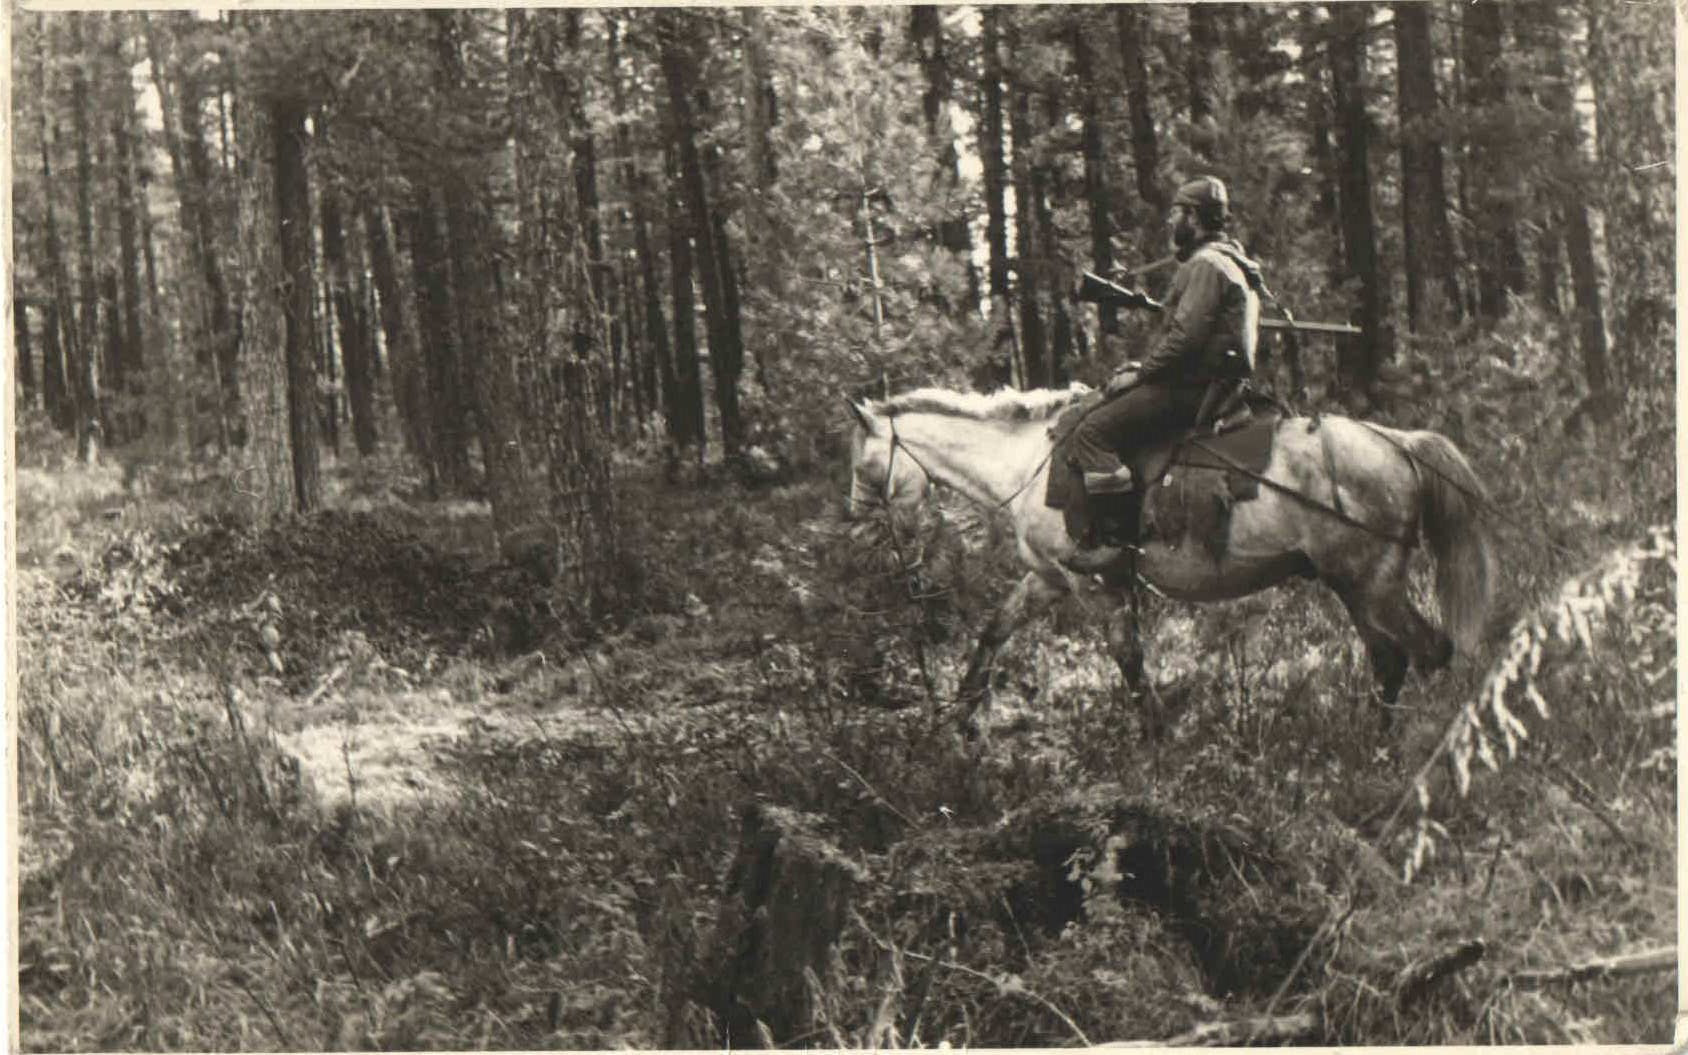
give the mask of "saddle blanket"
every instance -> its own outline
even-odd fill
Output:
[[[1141,519],[1140,540],[1158,539],[1175,545],[1187,538],[1199,541],[1220,556],[1231,504],[1257,496],[1259,480],[1270,460],[1276,427],[1282,416],[1270,405],[1223,418],[1215,425],[1201,425],[1125,459],[1137,481],[1141,503],[1132,516]],[[1081,473],[1067,457],[1067,441],[1085,414],[1106,397],[1099,393],[1084,398],[1062,414],[1050,428],[1053,446],[1045,501],[1049,507],[1063,510],[1069,532],[1076,539],[1084,538],[1090,522]]]

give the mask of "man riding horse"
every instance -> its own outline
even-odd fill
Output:
[[[1170,438],[1192,425],[1201,424],[1253,371],[1261,294],[1265,292],[1259,267],[1227,233],[1228,194],[1222,181],[1205,175],[1179,187],[1168,220],[1179,265],[1163,306],[1164,325],[1147,357],[1138,365],[1126,364],[1106,383],[1106,401],[1091,410],[1076,428],[1068,444],[1070,463],[1082,473],[1093,528],[1083,547],[1064,562],[1073,570],[1088,574],[1115,567],[1135,540],[1127,511],[1136,482],[1121,456]]]

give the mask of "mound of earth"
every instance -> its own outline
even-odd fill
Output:
[[[266,624],[285,679],[309,679],[325,662],[330,644],[355,631],[386,661],[403,668],[425,664],[431,656],[496,656],[535,647],[554,627],[543,584],[528,569],[492,560],[477,561],[438,549],[374,514],[327,511],[284,519],[255,531],[227,521],[207,521],[183,539],[169,556],[170,577],[175,587],[174,608],[191,618],[249,617],[260,633]]]

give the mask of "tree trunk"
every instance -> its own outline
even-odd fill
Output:
[[[42,332],[42,387],[43,407],[53,425],[62,432],[70,432],[74,427],[74,405],[68,388],[63,319],[58,301],[54,299],[49,301],[44,314]]]
[[[1554,152],[1563,167],[1560,177],[1548,185],[1559,223],[1569,266],[1584,378],[1588,388],[1593,420],[1602,424],[1609,421],[1618,409],[1611,376],[1610,349],[1588,203],[1596,173],[1586,159],[1585,145],[1571,77],[1557,34],[1542,42],[1546,87],[1543,102],[1555,119]],[[1557,3],[1542,4],[1540,21],[1547,22],[1559,13]],[[1557,280],[1557,266],[1552,269]]]
[[[1048,357],[1048,339],[1039,301],[1040,263],[1043,253],[1038,236],[1037,223],[1042,186],[1032,154],[1036,151],[1031,123],[1029,90],[1018,77],[1010,79],[1010,132],[1012,144],[1012,175],[1014,190],[1016,239],[1014,289],[1019,311],[1019,387],[1027,389],[1047,387],[1049,382]],[[1018,53],[1018,34],[1010,20],[1007,35],[1008,53]]]
[[[367,298],[361,286],[361,268],[355,276],[347,257],[345,227],[339,192],[334,186],[324,184],[320,192],[321,231],[323,254],[330,287],[329,297],[339,332],[339,342],[344,364],[345,381],[354,439],[360,456],[373,455],[377,442],[373,371],[374,349],[370,321],[364,310]],[[319,134],[326,135],[326,122],[319,118]]]
[[[363,224],[382,332],[385,344],[394,399],[409,447],[420,463],[427,477],[427,489],[430,494],[437,493],[439,484],[428,419],[426,383],[415,333],[410,324],[387,218],[382,208],[372,198],[365,198],[362,206]]]
[[[122,343],[112,387],[134,387],[144,367],[142,288],[134,173],[136,153],[132,131],[135,119],[133,91],[120,39],[114,32],[110,50],[114,70],[122,71],[111,87],[112,111],[110,130],[114,148],[113,161],[119,241],[118,273],[121,277],[122,303]]]
[[[273,144],[275,205],[282,281],[288,427],[292,469],[294,510],[302,515],[313,512],[321,502],[316,409],[317,387],[313,352],[311,228],[308,176],[306,165],[306,108],[301,102],[287,98],[270,99],[267,106]]]
[[[1114,267],[1112,239],[1114,233],[1111,190],[1107,176],[1108,162],[1099,100],[1095,58],[1089,35],[1093,27],[1090,18],[1075,12],[1071,35],[1074,79],[1078,88],[1085,197],[1088,209],[1091,269],[1106,278]],[[1098,308],[1100,331],[1105,336],[1115,336],[1119,330],[1117,309],[1109,304]]]
[[[240,494],[249,498],[252,518],[261,524],[295,511],[295,476],[291,449],[286,320],[281,298],[285,282],[280,257],[281,231],[279,226],[275,148],[267,107],[253,104],[240,107],[234,134],[239,161],[237,250],[240,270],[247,278],[240,284],[243,327],[252,342],[244,379],[247,398],[244,404],[249,441],[242,453],[245,463]],[[248,14],[243,17],[262,25],[262,16]]]
[[[1134,5],[1120,4],[1113,9],[1125,82],[1133,165],[1139,198],[1149,206],[1151,215],[1145,231],[1152,225],[1157,225],[1167,207],[1167,195],[1160,182],[1159,165],[1159,142],[1150,105],[1150,87],[1144,51],[1147,34],[1147,13]]]
[[[764,1046],[758,1024],[767,1028],[776,1044],[799,1043],[810,1023],[819,994],[812,991],[810,979],[823,986],[835,976],[834,953],[856,893],[867,876],[850,859],[818,834],[815,819],[780,807],[755,804],[744,810],[740,840],[719,906],[714,935],[695,976],[691,989],[712,1011],[724,1034],[714,1037],[687,1037],[671,1027],[667,1042],[672,1046],[722,1045],[732,1049]],[[682,1019],[675,1014],[670,1021],[676,1027]]]
[[[74,310],[75,300],[59,235],[56,201],[58,184],[53,180],[52,147],[57,138],[56,122],[49,121],[50,99],[47,87],[48,28],[44,24],[38,42],[35,70],[38,126],[44,208],[43,228],[47,269],[51,290],[44,334],[43,389],[44,405],[56,427],[67,433],[79,433],[78,419],[82,417],[75,380],[78,371],[77,334]]]
[[[773,304],[784,304],[787,298],[780,254],[780,233],[771,229],[773,213],[766,207],[773,199],[778,176],[777,158],[771,132],[777,117],[777,98],[769,69],[768,32],[761,7],[742,7],[745,24],[743,95],[747,166],[750,173],[744,208],[745,259],[754,262],[755,284]],[[776,325],[759,331],[753,354],[757,383],[764,393],[770,392],[769,360],[783,361],[789,353],[786,327]]]
[[[1330,59],[1337,128],[1338,190],[1343,251],[1348,275],[1360,282],[1355,314],[1363,336],[1339,341],[1339,371],[1345,390],[1373,395],[1379,366],[1390,357],[1390,339],[1384,327],[1385,290],[1379,270],[1369,167],[1370,123],[1366,110],[1366,33],[1373,6],[1368,3],[1336,4],[1332,26]]]
[[[640,358],[641,368],[637,383],[643,392],[646,406],[663,408],[670,437],[677,439],[683,430],[677,428],[678,395],[673,360],[670,352],[667,322],[664,316],[657,273],[657,252],[650,237],[648,212],[651,207],[651,189],[648,180],[636,163],[628,120],[622,118],[616,125],[617,152],[622,159],[622,178],[631,198],[630,208],[644,321],[645,354]],[[609,21],[608,40],[611,70],[618,70],[619,21],[613,15]],[[617,114],[627,113],[621,76],[615,74],[611,79],[614,107]]]
[[[675,185],[669,197],[668,224],[670,236],[671,291],[674,320],[673,372],[674,376],[674,398],[667,403],[672,409],[669,423],[670,431],[681,448],[695,444],[699,463],[703,462],[707,445],[702,388],[695,325],[695,294],[690,224],[678,185],[678,177],[671,171],[671,179]]]
[[[735,318],[729,318],[730,256],[725,241],[723,220],[712,212],[698,140],[701,132],[694,100],[698,74],[696,60],[690,49],[693,17],[690,13],[664,12],[660,29],[662,66],[667,84],[673,137],[677,151],[680,190],[686,204],[691,235],[697,247],[697,268],[702,281],[711,370],[726,457],[736,457],[744,443],[744,425],[738,406],[738,381],[744,356]]]
[[[945,110],[954,96],[954,77],[943,32],[942,13],[945,9],[936,5],[921,4],[911,7],[910,34],[923,75],[922,110],[927,133],[935,144],[938,161],[937,179],[953,192],[960,180],[960,155],[951,123],[945,119]],[[963,215],[952,215],[938,221],[938,242],[946,249],[967,259],[969,290],[968,306],[977,304],[979,295],[977,271],[971,261],[972,240],[968,230],[968,219]]]
[[[91,58],[83,36],[85,13],[69,14],[73,135],[75,139],[78,264],[78,318],[74,380],[78,406],[77,427],[79,457],[87,464],[97,460],[100,439],[105,429],[105,410],[101,393],[99,326],[99,291],[96,278],[93,236],[93,172],[86,59]]]
[[[35,407],[37,392],[28,313],[27,307],[22,299],[14,294],[13,307],[13,324],[15,367],[18,387],[25,409]]]
[[[1220,10],[1216,5],[1208,3],[1192,3],[1187,5],[1189,22],[1185,66],[1191,127],[1190,146],[1198,167],[1211,168],[1216,160],[1218,125],[1216,111],[1218,91],[1214,61],[1220,50]]]
[[[1461,319],[1460,294],[1446,197],[1429,6],[1412,0],[1402,0],[1394,5],[1400,138],[1403,259],[1406,281],[1408,328],[1415,332],[1431,332]]]
[[[461,496],[472,492],[473,482],[468,453],[470,429],[459,361],[461,345],[451,293],[448,250],[443,236],[435,193],[427,185],[418,185],[406,217],[415,282],[420,333],[427,335],[422,347],[431,437],[430,446],[435,458],[435,474],[445,495]]]
[[[1002,7],[986,6],[981,9],[983,62],[982,67],[982,109],[979,125],[979,152],[981,156],[987,221],[986,236],[988,250],[987,283],[993,334],[989,345],[996,369],[1006,366],[998,378],[1023,389],[1026,384],[1015,339],[1010,302],[1006,196],[1008,182],[1005,143],[1001,30]]]
[[[1462,5],[1463,48],[1462,65],[1468,91],[1466,105],[1479,130],[1468,146],[1469,182],[1474,225],[1474,261],[1477,273],[1479,314],[1491,321],[1506,315],[1508,294],[1525,292],[1524,262],[1518,234],[1515,144],[1507,143],[1500,132],[1508,126],[1509,85],[1503,59],[1503,5],[1488,3]]]
[[[529,446],[524,433],[523,395],[517,379],[517,364],[495,309],[501,303],[494,263],[501,251],[499,235],[485,203],[489,196],[485,187],[468,183],[466,174],[456,172],[449,177],[446,214],[454,277],[452,297],[466,354],[460,364],[465,376],[465,388],[477,419],[495,538],[501,554],[508,560],[529,560],[544,557],[553,540],[543,521],[547,510],[529,465]]]

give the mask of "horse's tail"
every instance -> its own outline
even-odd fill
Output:
[[[1431,431],[1396,432],[1409,454],[1419,462],[1421,528],[1436,567],[1435,586],[1443,625],[1460,649],[1471,655],[1477,651],[1493,597],[1496,575],[1495,560],[1490,538],[1479,518],[1487,500],[1484,486],[1460,450],[1448,438]]]

